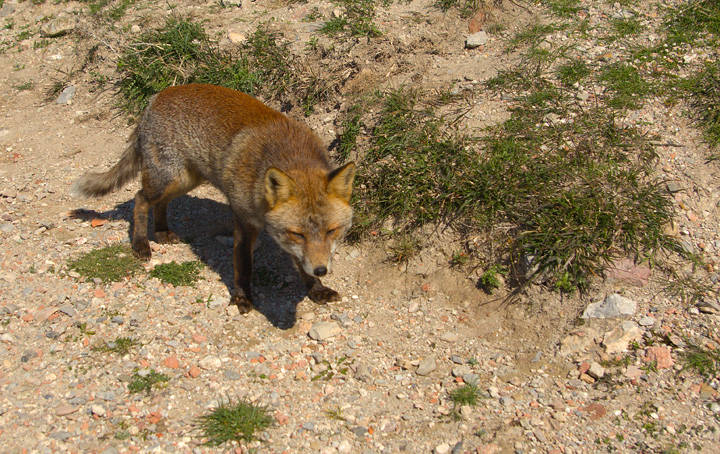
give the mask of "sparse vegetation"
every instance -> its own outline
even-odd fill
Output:
[[[104,248],[91,251],[84,254],[68,264],[69,269],[75,271],[81,275],[89,279],[99,279],[103,282],[117,282],[128,276],[131,276],[142,268],[140,262],[134,258],[133,254],[129,246],[120,244],[116,244]]]
[[[273,425],[273,419],[265,408],[252,403],[241,400],[234,402],[230,398],[227,402],[223,402],[210,413],[200,417],[197,425],[201,435],[205,440],[203,444],[209,446],[219,446],[231,442],[249,442],[255,439],[255,433]]]
[[[192,261],[184,262],[179,264],[174,261],[158,265],[150,272],[150,276],[160,279],[162,282],[171,284],[174,286],[194,286],[195,282],[200,278],[199,272],[203,267],[202,263],[198,261]]]
[[[379,36],[382,34],[378,27],[373,22],[375,11],[375,2],[372,0],[336,0],[335,3],[343,7],[343,14],[332,18],[324,24],[320,31],[327,34],[332,35],[346,34],[353,37],[363,36],[371,38]]]
[[[169,377],[165,374],[159,373],[154,370],[150,370],[148,371],[136,372],[133,376],[131,381],[128,385],[128,391],[132,394],[143,392],[150,394],[153,387],[159,384],[164,383],[169,381]]]
[[[720,371],[720,353],[712,350],[706,349],[694,344],[690,344],[686,348],[682,356],[682,360],[685,368],[704,376],[711,377],[715,377]]]
[[[113,341],[109,341],[99,345],[93,347],[93,350],[101,352],[111,352],[116,353],[122,356],[126,355],[134,348],[140,345],[139,340],[131,337],[119,337]]]

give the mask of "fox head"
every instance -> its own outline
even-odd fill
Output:
[[[331,259],[337,246],[352,224],[352,209],[349,203],[351,195],[356,168],[355,164],[351,162],[331,172],[296,172],[291,176],[275,168],[267,169],[265,176],[265,197],[269,207],[266,217],[266,230],[281,247],[295,258],[298,265],[310,276],[322,277],[331,271]]]

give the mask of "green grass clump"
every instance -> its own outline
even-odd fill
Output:
[[[704,39],[708,45],[717,44],[720,33],[720,3],[716,0],[687,0],[685,4],[677,9],[671,10],[665,25],[668,33],[667,41],[671,43],[687,43],[693,45]]]
[[[475,406],[481,397],[481,393],[476,383],[465,383],[464,385],[451,391],[449,395],[450,399],[455,406],[463,406],[461,405]]]
[[[636,67],[622,63],[608,65],[602,72],[599,78],[601,82],[605,83],[607,89],[611,94],[610,98],[606,100],[606,104],[611,107],[618,109],[638,109],[642,107],[644,103],[644,97],[651,93],[652,89],[651,84],[645,80],[640,72]]]
[[[558,66],[556,70],[556,76],[561,83],[566,87],[570,87],[574,84],[582,81],[592,74],[592,70],[588,66],[586,62],[580,59],[576,59]]]
[[[362,36],[372,38],[377,37],[383,34],[373,22],[375,14],[375,2],[372,0],[338,0],[334,2],[344,8],[344,14],[339,17],[335,17],[326,22],[320,30],[323,33],[333,36],[344,34],[355,37]]]
[[[160,279],[162,282],[171,284],[174,286],[194,286],[195,282],[200,278],[199,272],[203,267],[202,263],[197,261],[192,261],[184,262],[179,264],[174,261],[158,265],[150,272],[150,276]]]
[[[693,115],[704,135],[705,139],[711,147],[717,147],[720,143],[720,62],[707,63],[703,69],[682,83],[689,98],[689,101],[693,111]]]
[[[130,352],[132,348],[136,347],[140,345],[140,343],[137,339],[129,337],[120,337],[113,341],[104,343],[98,346],[93,347],[93,350],[101,352],[113,352],[123,356]]]
[[[497,276],[504,274],[506,271],[502,266],[498,265],[493,265],[488,268],[480,277],[479,282],[481,286],[488,294],[492,294],[495,290],[499,288],[501,283],[500,278]]]
[[[452,224],[460,231],[490,229],[499,224],[511,226],[502,242],[512,258],[514,270],[528,257],[533,257],[534,271],[525,277],[550,276],[550,284],[566,292],[585,287],[591,276],[600,276],[609,263],[622,256],[650,257],[660,249],[674,249],[674,242],[662,230],[672,219],[672,205],[660,181],[653,178],[650,164],[655,156],[649,138],[633,128],[618,126],[611,108],[579,108],[570,96],[546,81],[511,78],[496,81],[496,88],[518,92],[518,102],[509,120],[487,129],[483,137],[470,137],[454,129],[435,113],[434,108],[423,103],[420,93],[400,90],[387,93],[381,100],[383,107],[371,133],[370,144],[359,167],[355,204],[358,221],[354,231],[376,229],[388,220],[393,221],[398,235],[409,235],[415,228],[428,223]]]
[[[158,373],[154,370],[150,370],[149,373],[143,376],[136,372],[133,376],[131,381],[128,385],[128,391],[132,394],[143,392],[149,394],[154,386],[158,384],[168,382],[169,378],[166,374]]]
[[[682,358],[685,369],[689,369],[702,375],[708,377],[715,377],[720,371],[720,355],[718,352],[705,349],[696,345],[690,344],[683,353]]]
[[[542,3],[550,9],[553,13],[559,17],[564,18],[570,18],[575,16],[581,9],[580,0],[544,0]]]
[[[104,282],[117,282],[128,276],[132,276],[136,272],[142,268],[141,262],[134,258],[132,251],[129,246],[118,244],[87,252],[68,264],[69,269],[73,270],[85,277],[89,279],[99,278]]]
[[[198,429],[206,440],[202,445],[211,446],[218,446],[230,442],[249,442],[255,439],[255,432],[270,427],[273,423],[273,419],[266,408],[244,401],[233,402],[230,399],[228,402],[223,402],[209,414],[200,417],[198,423]]]
[[[272,97],[284,89],[292,81],[291,58],[286,45],[280,44],[277,36],[261,26],[248,39],[237,54],[221,51],[216,43],[211,40],[200,24],[185,19],[169,18],[162,28],[145,33],[134,43],[129,46],[118,61],[118,68],[122,75],[119,85],[120,93],[124,99],[122,106],[132,112],[138,112],[146,106],[150,97],[168,86],[192,83],[206,83],[220,85],[255,95],[261,92]]]

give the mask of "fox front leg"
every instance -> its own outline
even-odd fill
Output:
[[[235,215],[234,222],[234,244],[233,253],[234,275],[234,293],[231,299],[231,304],[237,305],[240,313],[243,314],[250,312],[254,306],[252,302],[250,283],[251,279],[253,256],[253,246],[258,234],[257,229],[252,226],[241,221]]]
[[[298,260],[293,257],[297,268],[306,287],[310,299],[317,304],[325,304],[329,302],[340,301],[341,298],[338,292],[323,285],[318,277],[307,274]]]

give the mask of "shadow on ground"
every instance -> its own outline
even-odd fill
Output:
[[[184,195],[173,200],[168,207],[168,222],[171,229],[188,243],[199,260],[219,275],[231,295],[233,291],[232,238],[233,232],[232,213],[227,205],[210,199]],[[291,329],[296,321],[297,306],[306,296],[305,289],[289,255],[284,252],[266,233],[261,233],[255,248],[252,281],[253,300],[256,308],[274,326],[281,329]],[[72,217],[89,221],[93,219],[123,220],[129,222],[128,237],[132,238],[134,201],[130,200],[115,206],[113,210],[102,212],[92,210],[80,209],[73,211]],[[149,238],[154,241],[152,214],[149,223]]]

